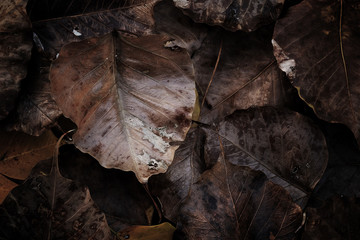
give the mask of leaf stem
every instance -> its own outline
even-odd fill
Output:
[[[208,91],[211,85],[218,66],[222,50],[223,40],[222,38],[221,41],[219,50],[215,66],[213,70],[213,72],[209,82],[207,88],[203,97],[201,106],[202,108],[205,102]]]

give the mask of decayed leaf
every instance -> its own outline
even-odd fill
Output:
[[[220,160],[213,168],[203,173],[199,181],[192,186],[189,196],[182,206],[181,213],[181,220],[182,230],[188,239],[257,239],[261,240],[266,239],[294,239],[296,229],[301,225],[301,208],[292,201],[288,193],[284,189],[268,180],[264,174],[259,171],[250,170],[250,168],[237,166]]]
[[[115,30],[124,32],[134,36],[150,34],[153,30],[154,25],[153,12],[153,6],[160,0],[133,0],[129,1],[117,0],[113,1],[93,0],[76,1],[72,0],[62,1],[36,0],[38,1],[30,1],[27,9],[32,20],[33,28],[40,40],[45,52],[50,53],[54,58],[61,48],[61,47],[71,42],[77,42],[87,38],[100,36],[111,32]]]
[[[298,89],[300,95],[322,120],[345,123],[352,131],[360,144],[360,96],[359,73],[360,59],[359,55],[360,49],[360,27],[358,23],[360,18],[359,5],[357,1],[327,1],[306,0],[290,9],[287,15],[276,23],[273,39],[274,53],[277,59],[279,66],[292,80],[293,85]]]
[[[187,16],[182,13],[182,11],[175,7],[172,0],[164,0],[157,4],[154,9],[155,28],[157,32],[163,32],[171,36],[173,39],[165,44],[164,46],[175,50],[179,48],[183,48],[187,49],[190,55],[201,46],[202,42],[206,35],[207,29],[204,25],[195,23]]]
[[[360,221],[360,198],[345,198],[336,197],[327,200],[324,205],[319,208],[307,208],[306,211],[307,218],[305,226],[305,230],[302,236],[302,240],[321,240],[325,239],[329,240],[348,239],[359,239],[360,235],[359,231]]]
[[[185,200],[189,193],[193,184],[197,181],[200,176],[205,170],[205,166],[203,156],[204,132],[200,129],[193,129],[188,133],[187,137],[183,143],[176,151],[174,158],[174,160],[168,169],[166,173],[155,176],[150,179],[149,184],[151,192],[160,199],[162,208],[164,212],[164,216],[175,223],[179,215],[179,208],[182,202]]]
[[[108,169],[101,167],[97,161],[89,155],[81,152],[72,145],[66,145],[60,148],[60,169],[63,176],[79,182],[89,187],[93,200],[101,210],[105,213],[109,226],[115,231],[122,229],[131,225],[143,225],[152,224],[148,220],[146,212],[148,209],[152,209],[153,204],[149,196],[142,185],[138,182],[134,174],[130,172],[125,172],[114,169]]]
[[[0,137],[0,147],[1,145],[0,154],[1,158],[0,163],[0,173],[12,178],[24,180],[28,177],[30,173],[32,168],[39,162],[43,160],[49,159],[52,157],[54,146],[55,148],[57,138],[49,131],[38,137],[29,136],[25,134],[16,132],[1,132]]]
[[[173,0],[176,6],[184,10],[185,13],[194,19],[194,21],[206,23],[212,25],[219,25],[231,31],[241,30],[248,31],[253,31],[264,25],[271,23],[279,16],[284,2],[284,0],[265,0],[267,1],[259,0],[249,0],[245,1],[239,0],[227,0],[223,1],[211,0]]]
[[[20,86],[20,81],[25,78],[27,71],[27,63],[30,58],[32,45],[31,30],[31,26],[25,11],[27,0],[3,0],[0,4],[0,67],[0,120],[5,118],[14,107]]]
[[[13,189],[0,207],[0,238],[9,239],[109,239],[113,239],[104,214],[97,208],[90,195],[88,188],[78,183],[66,178],[62,177],[59,171],[57,163],[57,158],[54,158],[53,165],[50,174],[47,174],[42,171],[34,173],[29,177],[25,183]]]
[[[311,120],[297,113],[286,110],[279,110],[269,107],[250,109],[246,111],[238,111],[218,124],[218,131],[207,129],[207,142],[205,147],[207,156],[207,164],[211,166],[216,162],[221,153],[218,134],[220,135],[224,146],[225,156],[231,163],[242,166],[246,166],[264,172],[271,181],[285,188],[299,205],[304,207],[309,196],[325,170],[328,158],[328,154],[325,139],[321,131],[313,124]]]
[[[51,62],[35,53],[31,62],[29,72],[29,77],[27,78],[20,96],[16,111],[16,115],[13,121],[7,128],[10,130],[22,131],[31,135],[38,136],[44,132],[47,128],[51,127],[62,113],[53,99],[50,91],[49,70]]]
[[[118,238],[122,240],[128,239],[135,240],[172,240],[173,232],[174,234],[175,229],[170,223],[166,222],[163,223],[158,225],[150,226],[132,226],[128,228],[123,230],[117,234]]]
[[[114,33],[98,38],[93,38],[77,43],[70,44],[63,48],[58,59],[53,63],[50,73],[51,86],[54,97],[63,113],[75,122],[78,126],[78,130],[74,135],[74,143],[82,151],[90,154],[96,158],[102,166],[109,168],[116,168],[127,171],[133,171],[141,183],[146,182],[151,175],[164,172],[172,161],[177,146],[169,144],[174,141],[183,141],[190,126],[193,109],[196,98],[193,77],[193,68],[188,54],[184,50],[174,51],[162,46],[170,39],[164,35],[154,35],[133,39],[121,37]]]
[[[202,109],[200,121],[210,123],[216,120],[221,120],[226,116],[231,114],[237,109],[246,109],[250,107],[267,105],[278,106],[284,105],[286,98],[285,89],[283,83],[284,79],[276,65],[276,62],[273,56],[271,42],[272,30],[272,26],[260,29],[253,33],[248,33],[238,32],[234,33],[218,30],[212,31],[207,37],[200,48],[193,57],[196,74],[196,80],[200,87],[202,93],[205,94],[207,88],[216,64],[216,59],[220,58],[213,79],[206,95],[206,102],[211,107],[210,111],[205,108]],[[218,56],[220,47],[221,49],[220,57]]]

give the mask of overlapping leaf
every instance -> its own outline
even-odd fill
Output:
[[[197,239],[257,239],[261,240],[266,239],[295,239],[295,231],[301,224],[301,208],[292,201],[290,196],[284,189],[268,180],[264,174],[259,171],[250,170],[250,168],[237,166],[227,162],[220,161],[215,164],[213,168],[203,173],[200,179],[192,187],[188,197],[181,209],[181,223],[182,229],[188,240]]]
[[[282,0],[269,1],[251,0],[244,1],[240,0],[228,0],[224,1],[210,0],[173,0],[176,6],[184,10],[184,12],[193,18],[197,22],[201,22],[213,25],[219,25],[232,31],[240,30],[249,31],[253,31],[262,26],[273,22],[280,14],[284,1]]]
[[[253,109],[245,111],[237,111],[219,124],[218,131],[207,129],[207,136],[206,151],[207,157],[207,165],[212,166],[217,160],[221,153],[221,149],[219,145],[219,134],[223,144],[225,157],[232,163],[242,166],[247,166],[254,169],[263,171],[271,181],[283,187],[290,192],[291,197],[301,206],[304,207],[312,190],[320,179],[327,165],[328,155],[325,139],[319,129],[307,118],[297,113],[286,110],[279,110],[269,107]]]
[[[0,2],[0,74],[0,120],[5,118],[8,114],[15,106],[16,101],[20,87],[20,81],[25,78],[27,71],[27,63],[30,59],[32,44],[31,26],[25,10],[27,0],[19,0],[13,1],[9,0],[5,0]]]
[[[163,209],[165,217],[175,223],[179,215],[179,209],[183,201],[188,197],[193,184],[197,181],[200,176],[205,170],[205,166],[203,156],[204,132],[200,129],[192,129],[188,134],[186,139],[176,152],[174,158],[173,162],[166,173],[155,176],[150,179],[149,184],[152,193],[160,199]]]
[[[51,132],[46,132],[39,137],[33,137],[21,133],[13,132],[9,133],[5,132],[1,132],[0,137],[0,147],[1,145],[0,154],[0,173],[8,177],[19,180],[25,180],[29,175],[33,167],[39,162],[51,158],[57,140]],[[17,185],[2,176],[0,182],[1,193],[0,196],[0,203],[7,195],[7,194]]]
[[[51,95],[49,76],[49,70],[51,62],[38,54],[39,53],[35,53],[31,62],[29,72],[29,76],[26,80],[26,84],[23,84],[23,90],[21,93],[17,106],[16,113],[12,122],[7,128],[11,130],[21,131],[31,135],[38,136],[42,134],[45,130],[53,125],[62,113],[59,109]]]
[[[54,58],[61,48],[61,47],[71,42],[77,42],[87,38],[100,36],[116,30],[135,36],[142,35],[146,35],[152,32],[154,23],[153,16],[153,6],[160,0],[137,0],[125,1],[121,0],[109,1],[96,0],[96,1],[89,0],[79,1],[70,0],[58,2],[58,1],[41,0],[39,1],[30,1],[27,8],[31,18],[34,30],[40,40],[45,52],[49,53]]]
[[[202,44],[201,48],[196,52],[193,58],[196,72],[196,80],[199,84],[202,94],[206,94],[206,102],[210,107],[210,111],[203,107],[202,111],[200,121],[210,123],[215,120],[222,120],[225,116],[229,115],[238,109],[245,109],[252,107],[269,105],[276,106],[281,106],[285,104],[286,100],[286,89],[284,84],[284,80],[276,65],[271,46],[272,26],[260,29],[253,33],[242,33],[244,32],[231,33],[219,30],[212,30]],[[207,93],[206,91],[211,79],[213,79]],[[215,70],[215,76],[211,77]],[[218,58],[218,64],[216,64]]]
[[[33,173],[25,183],[13,189],[0,207],[0,237],[6,239],[91,239],[113,239],[104,214],[97,208],[90,195],[88,188],[69,179],[62,177],[59,171],[56,159],[49,175],[42,171]]]
[[[52,66],[50,74],[52,93],[62,112],[77,124],[78,130],[74,136],[75,145],[81,150],[94,156],[104,167],[121,169],[127,171],[134,171],[140,182],[146,182],[151,175],[164,172],[172,161],[174,153],[178,146],[170,145],[172,141],[183,141],[191,123],[192,113],[196,98],[193,77],[193,67],[189,57],[185,50],[173,51],[163,46],[170,39],[164,35],[154,35],[133,39],[120,37],[115,33],[98,38],[94,38],[68,45],[61,51],[60,56]]]
[[[279,66],[292,80],[293,85],[298,89],[300,95],[322,120],[344,123],[352,130],[359,143],[360,139],[360,94],[359,75],[360,58],[358,52],[360,52],[360,27],[358,23],[360,18],[358,1],[325,1],[307,0],[289,9],[285,17],[276,23],[273,39],[274,50]]]
[[[143,187],[137,180],[133,173],[120,171],[113,169],[106,169],[100,166],[96,160],[87,154],[82,153],[73,146],[63,146],[60,150],[59,161],[60,159],[60,169],[64,177],[72,179],[88,186],[92,194],[92,198],[97,205],[105,214],[109,225],[115,232],[131,225],[147,225],[152,224],[145,211],[153,208],[153,203]],[[106,187],[104,189],[104,183],[106,183]]]

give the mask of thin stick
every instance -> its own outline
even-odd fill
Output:
[[[156,209],[159,216],[159,224],[162,220],[162,213],[156,202],[152,196],[148,187],[148,184],[146,183],[144,184],[142,184],[147,193],[150,197]]]
[[[350,89],[349,82],[347,67],[344,54],[342,38],[342,27],[343,9],[343,0],[340,0],[340,10],[339,29],[339,36],[340,44],[341,56],[344,69],[345,76],[347,89],[347,94],[349,99],[351,110],[354,120],[355,122],[357,118],[356,117],[354,111],[353,103],[352,102]]]
[[[220,47],[219,50],[215,66],[213,70],[213,72],[211,78],[209,82],[202,101],[201,107],[203,107],[208,91],[211,85],[215,74],[217,69],[221,54],[222,50],[223,40],[221,39]]]

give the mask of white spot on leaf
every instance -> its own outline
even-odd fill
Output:
[[[190,1],[188,0],[174,0],[174,2],[177,7],[184,8],[189,8],[190,4]]]
[[[75,29],[72,30],[74,31],[72,31],[75,36],[77,36],[77,37],[82,35],[80,32]]]
[[[141,131],[143,134],[143,138],[141,139],[147,140],[152,144],[154,148],[158,150],[162,153],[165,153],[168,147],[169,148],[170,147],[169,143],[164,141],[162,137],[164,136],[165,137],[170,138],[175,134],[171,133],[171,134],[166,133],[166,127],[158,128],[158,129],[160,136],[155,134],[152,130],[154,130],[150,127],[147,127],[141,120],[135,117],[126,117],[125,122],[130,126]]]
[[[294,59],[290,59],[290,57],[286,55],[284,51],[283,50],[274,39],[272,39],[272,43],[274,50],[274,56],[275,56],[278,63],[279,68],[286,73],[287,76],[291,79],[295,78],[296,74],[295,71],[296,63]]]

